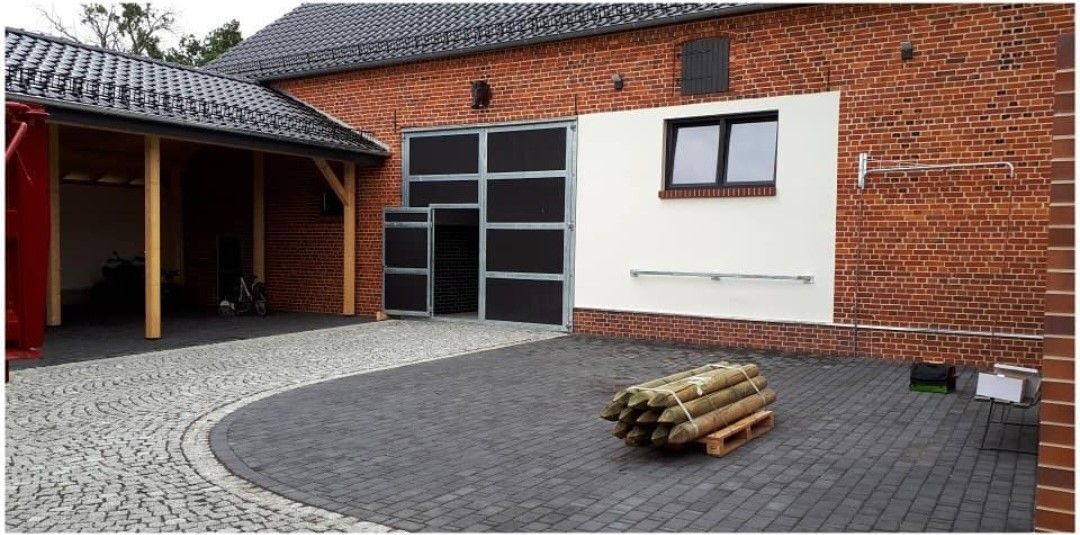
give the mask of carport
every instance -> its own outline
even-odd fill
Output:
[[[227,236],[235,258],[230,270],[267,281],[267,181],[322,180],[327,195],[320,202],[337,206],[322,213],[340,231],[341,315],[355,314],[356,167],[381,163],[388,151],[370,136],[337,123],[287,96],[254,82],[191,69],[16,30],[7,30],[6,89],[9,100],[42,105],[47,110],[50,232],[47,278],[46,324],[60,326],[63,301],[76,299],[94,270],[112,244],[133,243],[144,258],[143,292],[144,338],[155,339],[162,337],[162,271],[176,271],[202,306],[221,298],[223,246],[221,236]],[[278,270],[279,276],[307,268],[294,262]],[[217,237],[200,240],[201,233]]]

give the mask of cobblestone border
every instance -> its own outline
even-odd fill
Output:
[[[14,371],[5,392],[6,424],[5,525],[9,531],[29,532],[236,531],[251,532],[340,531],[387,532],[390,528],[291,500],[266,490],[228,471],[211,452],[210,438],[214,425],[247,403],[282,392],[333,379],[561,336],[557,333],[482,325],[397,320],[319,329]]]

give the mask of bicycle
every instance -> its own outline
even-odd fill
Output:
[[[253,312],[260,317],[265,317],[268,311],[268,307],[264,284],[256,280],[249,286],[243,275],[239,279],[236,300],[225,298],[219,304],[219,316],[234,316]]]

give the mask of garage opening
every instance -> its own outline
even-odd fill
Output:
[[[571,314],[573,123],[557,122],[405,133],[403,167],[403,196],[405,206],[384,211],[384,309],[390,314],[429,316],[474,317],[481,320],[547,325],[569,330]]]
[[[480,217],[478,208],[432,208],[433,222],[432,242],[433,302],[433,316],[467,319],[479,319],[479,285]]]

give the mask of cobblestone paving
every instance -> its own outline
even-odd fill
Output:
[[[213,458],[207,439],[212,425],[234,409],[254,399],[330,378],[556,336],[551,333],[461,323],[390,321],[23,370],[12,373],[6,392],[6,526],[9,531],[360,531],[386,531],[386,527],[287,500],[230,474]]]
[[[573,336],[325,382],[261,399],[228,415],[210,437],[215,453],[236,473],[286,496],[359,518],[406,530],[479,531],[1028,531],[1032,530],[1035,457],[978,449],[988,405],[973,400],[974,373],[964,371],[957,393],[948,396],[907,391],[907,366],[894,362],[700,350]],[[678,456],[626,445],[609,435],[611,425],[595,415],[618,387],[722,356],[759,362],[778,395],[776,429],[719,460],[692,451]]]

